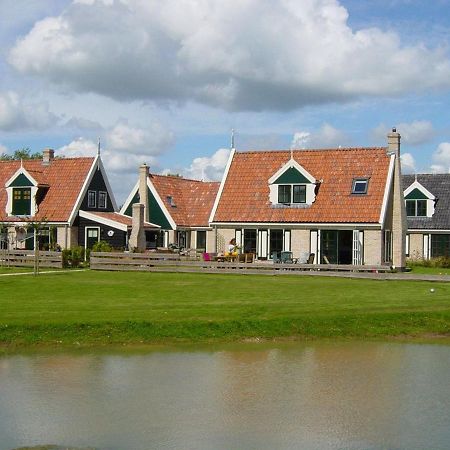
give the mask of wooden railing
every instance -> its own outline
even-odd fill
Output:
[[[7,267],[14,266],[35,267],[36,261],[36,256],[34,250],[8,250],[2,249],[0,252],[0,266]],[[62,256],[61,252],[45,251],[38,251],[38,266],[41,268],[62,268]]]
[[[163,272],[192,272],[221,273],[225,272],[234,273],[246,273],[285,274],[309,271],[385,272],[390,271],[388,266],[370,266],[336,265],[332,264],[326,265],[298,264],[274,264],[270,262],[258,262],[246,263],[231,261],[200,261],[196,258],[191,258],[169,253],[118,253],[92,252],[90,256],[90,267],[94,270],[119,271],[140,271]]]

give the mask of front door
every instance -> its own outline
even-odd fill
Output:
[[[100,233],[99,227],[87,227],[86,230],[86,236],[85,247],[88,249],[92,249],[93,245],[97,242],[99,241]]]

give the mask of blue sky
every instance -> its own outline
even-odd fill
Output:
[[[94,154],[99,136],[102,143],[103,155],[118,201],[122,201],[135,181],[138,165],[145,161],[157,172],[178,173],[195,178],[218,179],[227,159],[231,128],[236,130],[235,142],[238,150],[386,145],[386,132],[395,125],[402,136],[403,167],[405,171],[448,172],[450,167],[450,0],[340,0],[164,0],[0,0],[0,152],[11,152],[18,148],[29,147],[35,152],[49,146],[65,156]]]

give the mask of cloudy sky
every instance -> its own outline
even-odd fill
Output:
[[[238,150],[386,145],[386,133],[395,125],[402,136],[403,165],[406,171],[429,172],[449,172],[450,165],[450,0],[220,0],[0,0],[0,153],[29,146],[35,152],[49,146],[65,156],[95,154],[98,137],[113,187],[120,204],[135,181],[138,165],[146,161],[155,172],[176,173],[195,178],[218,179],[227,160],[231,128],[236,130],[235,144]]]

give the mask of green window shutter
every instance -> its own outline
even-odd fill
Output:
[[[284,172],[274,183],[275,184],[301,184],[310,183],[310,180],[309,180],[295,168],[291,167]]]
[[[417,188],[416,188],[408,194],[408,195],[404,198],[409,200],[424,199],[428,199],[428,197],[421,191]]]
[[[12,214],[18,216],[27,215],[31,214],[31,188],[13,188],[13,203]]]

